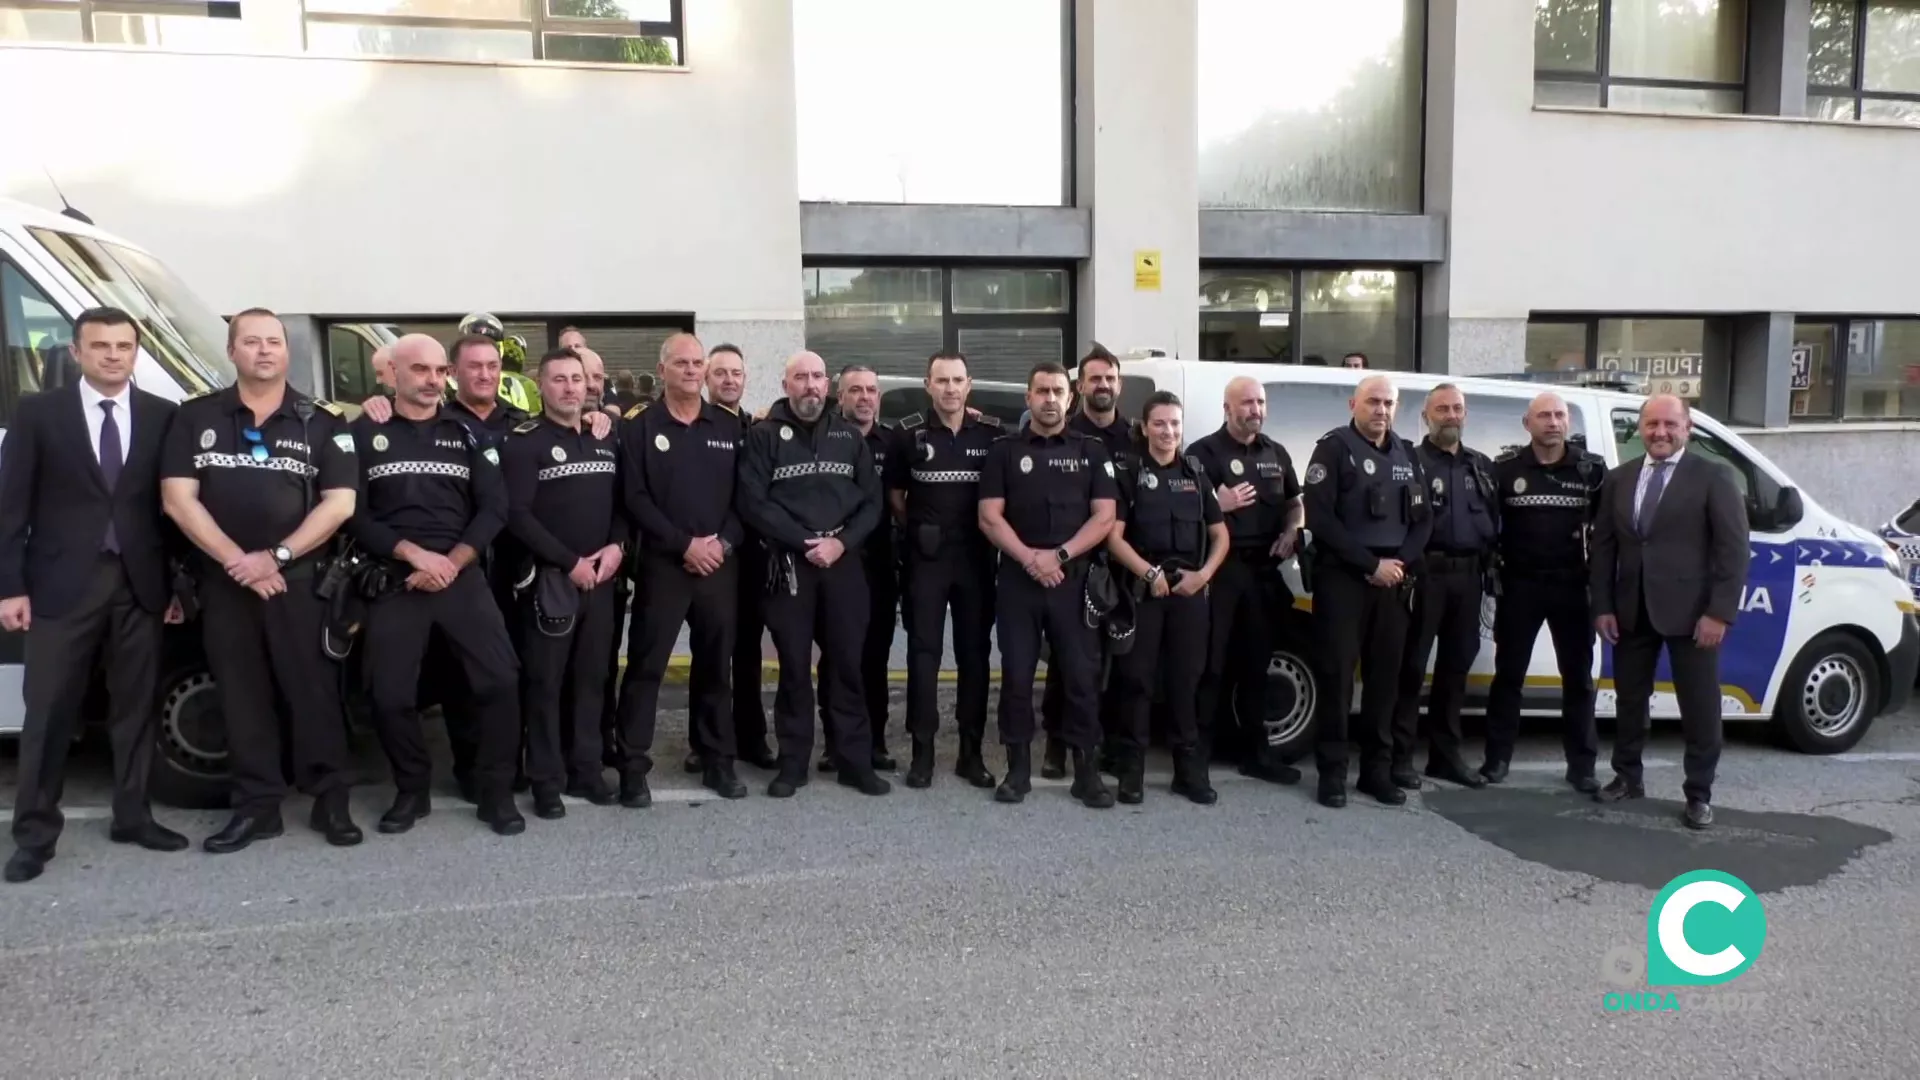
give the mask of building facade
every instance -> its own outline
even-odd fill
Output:
[[[448,330],[467,311],[496,312],[537,351],[574,323],[619,371],[647,371],[662,337],[681,326],[747,351],[750,401],[773,397],[783,356],[800,347],[915,378],[934,349],[961,348],[983,379],[1018,379],[1036,358],[1073,359],[1089,341],[1204,359],[1333,364],[1357,351],[1375,368],[1473,373],[1631,369],[1736,423],[1824,503],[1860,521],[1879,521],[1914,497],[1920,461],[1920,241],[1920,2],[1905,0],[645,0],[0,0],[0,194],[57,208],[60,196],[167,260],[220,310],[262,303],[288,313],[332,394],[363,394],[379,333]]]

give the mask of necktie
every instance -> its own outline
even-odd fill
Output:
[[[104,400],[99,403],[103,416],[99,444],[99,462],[102,474],[110,494],[114,491],[124,463],[120,430],[114,416],[115,401]],[[111,511],[103,545],[105,551],[116,554],[120,551]]]
[[[1649,535],[1658,502],[1662,494],[1672,462],[1667,460],[1653,463],[1653,472],[1643,497],[1637,523],[1637,531],[1643,538]]]

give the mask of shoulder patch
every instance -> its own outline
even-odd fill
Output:
[[[1493,459],[1498,462],[1503,462],[1512,460],[1518,456],[1520,448],[1516,446],[1507,446]]]
[[[999,428],[1004,428],[1004,422],[998,416],[984,413],[976,421],[987,426]]]
[[[917,427],[923,424],[926,418],[922,413],[914,413],[899,420],[899,427],[903,429],[909,429]]]
[[[649,403],[643,402],[633,406],[625,412],[624,418],[630,420],[637,418],[647,409]]]
[[[525,435],[533,432],[537,430],[539,426],[537,422],[533,421],[528,421],[517,425],[512,430],[513,434]]]
[[[336,417],[344,417],[346,413],[344,407],[329,400],[316,398],[313,403],[320,409]]]

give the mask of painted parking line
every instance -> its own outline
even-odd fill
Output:
[[[1850,752],[1826,756],[1826,760],[1851,763],[1880,762],[1911,762],[1920,761],[1920,752]]]
[[[1527,773],[1564,773],[1567,768],[1565,761],[1542,760],[1538,761],[1514,762],[1509,765],[1510,772]],[[1673,767],[1675,762],[1667,759],[1649,758],[1643,760],[1643,768],[1658,768]]]

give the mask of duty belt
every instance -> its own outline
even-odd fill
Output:
[[[1461,553],[1438,550],[1429,550],[1423,555],[1423,560],[1431,570],[1450,569],[1466,569],[1479,570],[1483,557],[1480,553]]]

